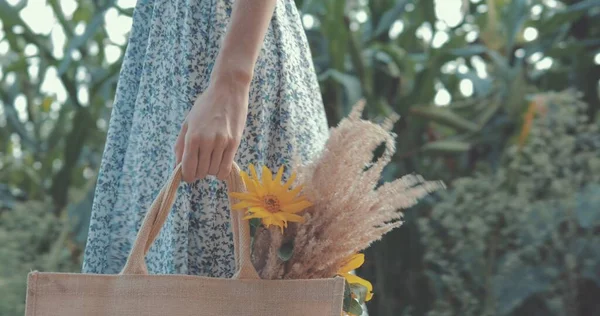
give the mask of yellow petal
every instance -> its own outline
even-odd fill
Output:
[[[284,228],[287,228],[287,223],[286,219],[280,214],[284,214],[282,213],[274,213],[274,225],[281,227],[282,233]]]
[[[283,222],[281,223],[285,223],[286,219],[281,215],[285,213],[279,212],[276,213],[272,213],[274,218],[278,221]]]
[[[253,178],[253,180],[259,181],[260,179],[257,174],[255,167],[253,164],[249,164],[249,167],[251,175]]]
[[[256,195],[256,189],[253,181],[246,172],[242,171],[240,171],[240,174],[243,181],[246,187],[248,192],[252,194]]]
[[[271,217],[272,215],[273,214],[261,208],[253,208],[251,209],[250,209],[247,216],[245,217],[254,218],[262,218]]]
[[[303,217],[295,214],[283,213],[279,213],[286,221],[293,222],[298,222],[302,223],[306,220]]]
[[[302,185],[299,185],[295,187],[291,190],[290,190],[288,194],[291,196],[295,197],[296,196],[302,191],[303,187]]]
[[[356,254],[349,258],[347,262],[339,269],[340,273],[347,273],[358,268],[359,267],[364,263],[364,254],[360,253]]]
[[[242,201],[231,206],[231,209],[234,210],[241,210],[252,207],[256,207],[261,206],[256,203],[247,201]]]
[[[281,187],[277,190],[278,192],[278,196],[282,205],[284,205],[293,202],[297,197],[293,192],[285,190]]]
[[[273,180],[273,176],[271,171],[267,166],[263,166],[262,169],[262,180],[264,187],[268,190],[266,191],[271,192],[272,184]]]
[[[263,226],[264,225],[268,228],[272,223],[273,216],[269,216],[262,219]]]
[[[287,191],[291,186],[294,182],[296,178],[296,173],[292,173],[290,177],[286,183],[284,184],[282,189],[285,191]]]
[[[274,180],[275,184],[277,184],[278,187],[281,187],[282,175],[283,175],[284,167],[282,166],[279,168]]]
[[[365,300],[368,301],[372,298],[373,295],[372,290],[373,292],[373,287],[371,283],[369,281],[352,274],[348,273],[346,273],[342,275],[346,280],[349,284],[359,284],[367,288],[367,294]]]
[[[261,218],[252,213],[250,213],[248,214],[241,219],[246,220],[248,220],[257,218]]]
[[[275,196],[279,201],[281,205],[286,203],[285,199],[284,198],[285,192],[281,190],[281,186],[276,184],[274,181],[272,184],[271,190],[270,188],[269,194]]]
[[[287,191],[286,189],[285,191],[281,182],[281,178],[283,173],[283,167],[280,167],[276,175],[275,174],[275,178],[271,183],[271,185],[269,189],[269,193],[278,197],[282,203],[285,203],[285,195]]]
[[[299,212],[311,206],[313,204],[306,200],[301,200],[295,203],[285,205],[281,208],[283,212],[294,214]]]
[[[290,203],[297,199],[301,200],[305,199],[305,198],[298,194],[302,191],[303,187],[302,185],[299,185],[288,191],[286,190],[282,192],[281,197],[282,203]]]
[[[256,192],[257,196],[261,197],[260,198],[264,197],[267,193],[268,192],[266,188],[259,182],[255,180],[253,180],[253,182]]]

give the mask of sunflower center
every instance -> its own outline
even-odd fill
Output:
[[[265,208],[270,212],[273,213],[280,211],[280,207],[281,207],[279,199],[276,196],[272,195],[265,195],[263,199]]]

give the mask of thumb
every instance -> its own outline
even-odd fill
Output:
[[[185,140],[185,136],[187,132],[188,125],[186,120],[182,126],[182,127],[176,141],[174,148],[175,153],[176,157],[176,167],[182,160],[182,158],[184,150]]]

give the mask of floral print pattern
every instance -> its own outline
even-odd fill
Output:
[[[146,211],[173,169],[175,162],[173,147],[185,116],[193,104],[196,96],[206,88],[214,62],[231,15],[233,0],[138,0],[134,11],[133,24],[119,79],[97,183],[82,272],[89,273],[115,274],[121,272]],[[293,159],[308,160],[323,147],[328,134],[323,105],[306,38],[294,0],[278,0],[256,67],[250,91],[247,125],[235,159],[244,170],[249,163],[265,165],[274,170],[281,165],[290,166]],[[174,206],[159,236],[150,249],[146,259],[150,274],[190,274],[229,278],[234,272],[233,244],[229,222],[229,205],[224,183],[210,177],[191,184],[181,183]]]

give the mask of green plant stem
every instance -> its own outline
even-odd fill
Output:
[[[483,309],[485,315],[495,315],[495,302],[493,288],[493,277],[495,272],[497,251],[498,243],[500,236],[500,227],[495,227],[491,236],[488,248],[489,250],[486,261],[486,271],[484,279],[485,281],[485,297]]]

